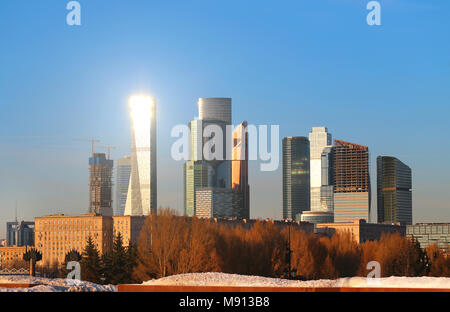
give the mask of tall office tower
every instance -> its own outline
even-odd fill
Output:
[[[283,179],[282,183],[283,191],[283,219],[296,219],[300,220],[300,215],[302,212],[310,210],[310,143],[307,137],[285,137],[282,142],[282,155]]]
[[[113,203],[114,205],[114,216],[123,216],[124,214],[129,185],[131,172],[131,156],[126,156],[123,158],[121,158],[116,161],[116,170],[115,193],[115,198]]]
[[[310,201],[311,205],[311,211],[323,211],[320,198],[322,182],[321,181],[322,170],[321,165],[322,153],[325,147],[332,145],[332,135],[326,131],[328,131],[326,127],[312,127],[312,131],[309,133],[310,149],[310,191],[311,197]]]
[[[371,195],[369,169],[369,152],[368,147],[339,140],[334,140],[333,157],[334,173],[333,182],[335,186],[334,197],[334,222],[351,222],[362,219],[369,221],[371,201]]]
[[[377,218],[379,223],[395,223],[399,222],[403,225],[412,225],[412,179],[411,168],[406,165],[395,157],[383,156],[377,156]]]
[[[124,215],[138,216],[151,214],[157,212],[157,171],[156,156],[157,152],[156,139],[156,103],[154,99],[148,96],[132,96],[129,101],[131,120],[131,173]]]
[[[185,215],[192,216],[196,214],[196,189],[202,187],[226,188],[231,190],[231,160],[227,160],[227,156],[231,151],[227,150],[228,146],[227,141],[227,125],[231,125],[231,98],[200,98],[198,101],[199,119],[193,120],[189,123],[191,134],[191,160],[186,163],[184,169],[185,211]],[[208,149],[208,145],[214,141],[222,146],[222,150],[214,148]],[[205,154],[204,149],[210,151],[210,153]],[[220,131],[222,136],[218,136],[217,131]],[[211,129],[211,134],[205,133]],[[218,156],[215,160],[212,156]]]
[[[112,180],[113,160],[107,159],[104,153],[94,153],[92,157],[89,158],[90,174],[90,202],[89,213],[95,213],[106,216],[113,216],[112,199]]]
[[[334,168],[333,161],[333,146],[328,146],[323,149],[321,160],[321,180],[320,197],[321,211],[333,213],[334,209],[334,192],[333,169]]]
[[[211,169],[210,167],[206,165],[201,161],[187,161],[184,166],[184,216],[192,217],[196,215],[196,189],[199,188],[208,187],[208,176]]]
[[[233,205],[234,215],[239,218],[248,219],[250,218],[250,200],[249,195],[248,172],[248,142],[247,123],[245,120],[237,127],[233,133],[232,171],[232,188],[235,194]]]
[[[25,246],[34,246],[34,231],[35,223],[33,222],[20,221],[20,222],[17,221],[13,222],[7,222],[7,230],[6,228],[7,233],[6,246],[16,246],[20,247]]]

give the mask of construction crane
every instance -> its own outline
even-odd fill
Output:
[[[95,149],[95,143],[99,143],[101,141],[94,138],[91,139],[73,139],[73,141],[84,142],[91,142],[92,150],[92,155],[94,155]]]
[[[97,148],[106,148],[108,153],[108,159],[112,159],[110,158],[111,154],[111,149],[115,149],[118,147],[114,146],[108,144],[107,146],[97,146]]]

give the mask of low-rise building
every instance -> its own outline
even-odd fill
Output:
[[[212,222],[219,224],[230,226],[241,226],[247,230],[249,229],[258,221],[265,223],[271,223],[278,227],[281,230],[290,226],[294,229],[299,229],[304,231],[308,233],[314,233],[314,225],[313,223],[297,221],[293,220],[284,220],[262,219],[246,219],[224,218],[212,218]]]
[[[383,233],[398,233],[404,237],[406,233],[406,227],[402,225],[398,224],[386,224],[368,223],[362,219],[360,220],[356,220],[352,222],[329,223],[319,224],[316,225],[318,232],[330,235],[332,235],[335,233],[350,233],[353,238],[357,243],[361,243],[367,241],[372,241],[379,240]]]
[[[0,268],[2,269],[6,268],[10,268],[20,264],[24,262],[23,258],[23,254],[28,250],[26,249],[31,247],[23,246],[7,246],[5,247],[0,247]]]
[[[436,245],[447,254],[450,254],[450,223],[419,223],[421,224],[409,225],[406,228],[406,233],[408,237],[412,237],[418,241],[422,249],[434,244]]]
[[[124,246],[128,246],[130,242],[135,243],[137,242],[140,232],[145,222],[145,216],[105,216],[94,213],[79,215],[69,215],[59,214],[41,217],[35,219],[35,245],[38,250],[42,252],[42,258],[41,265],[50,264],[60,264],[64,263],[67,252],[74,249],[81,254],[85,248],[88,238],[90,237],[101,255],[111,250],[114,238],[120,232],[122,236]]]
[[[42,259],[41,264],[59,264],[64,263],[66,253],[71,250],[74,249],[81,253],[86,245],[89,236],[98,249],[101,254],[110,250],[112,245],[113,225],[112,217],[99,215],[95,213],[80,215],[69,215],[59,214],[35,218],[35,246],[42,254]]]

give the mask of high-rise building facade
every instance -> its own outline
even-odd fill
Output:
[[[282,142],[282,171],[283,205],[283,219],[296,219],[300,220],[300,216],[302,212],[310,210],[310,144],[308,138],[304,137],[285,137]]]
[[[209,187],[205,188],[198,188],[196,191],[196,216],[202,218],[228,218],[233,216],[233,191],[228,188],[222,188]]]
[[[17,247],[26,246],[34,246],[34,222],[18,221],[13,222],[7,222],[6,229],[7,238],[6,241],[7,246],[19,246]]]
[[[332,214],[334,211],[334,191],[333,170],[334,166],[333,157],[333,147],[329,146],[324,148],[321,159],[321,183],[322,185],[320,189],[320,201],[321,207],[320,211],[327,212]]]
[[[369,223],[371,200],[371,194],[369,170],[369,148],[365,146],[339,140],[335,140],[333,151],[333,183],[335,188],[334,195],[334,222],[352,222],[355,220],[365,219]]]
[[[232,174],[232,188],[235,193],[235,197],[236,199],[234,203],[235,209],[236,217],[244,219],[250,219],[250,199],[249,194],[248,171],[248,143],[247,122],[245,121],[237,127],[233,133]]]
[[[379,223],[395,223],[399,222],[405,225],[412,225],[412,181],[411,168],[406,165],[395,157],[385,156],[377,156],[377,219]]]
[[[310,201],[311,211],[323,211],[321,202],[322,172],[322,153],[325,147],[332,145],[332,135],[328,131],[326,127],[312,127],[312,131],[309,133],[310,149],[310,191],[311,197]]]
[[[191,145],[191,160],[186,162],[184,169],[184,198],[185,216],[196,216],[196,190],[203,187],[218,188],[225,188],[231,190],[232,171],[231,162],[227,155],[232,153],[226,141],[232,139],[227,136],[227,126],[231,125],[231,98],[200,98],[198,101],[199,119],[192,120],[189,124],[191,135],[190,143]]]
[[[193,217],[196,213],[196,188],[208,187],[208,173],[211,169],[201,161],[187,161],[184,166],[184,215],[189,217]]]
[[[204,120],[217,120],[222,121],[230,126],[232,122],[232,98],[200,98],[198,101],[199,119]]]
[[[147,96],[135,96],[130,99],[131,131],[131,173],[127,197],[124,214],[133,216],[148,215],[157,211],[157,167],[156,163],[157,159],[156,132],[156,104],[155,100]]]
[[[126,156],[123,158],[121,158],[116,161],[116,168],[115,191],[115,195],[113,204],[114,206],[114,215],[119,216],[123,216],[124,214],[129,185],[130,181],[131,169],[131,156]]]
[[[112,199],[112,182],[113,160],[107,159],[104,153],[95,153],[89,158],[90,174],[90,201],[89,212],[109,216],[113,216]]]

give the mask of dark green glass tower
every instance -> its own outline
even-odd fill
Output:
[[[308,138],[304,137],[287,137],[283,139],[282,146],[282,161],[283,179],[282,183],[283,191],[283,219],[296,219],[300,220],[300,214],[304,211],[310,211],[310,144]]]

